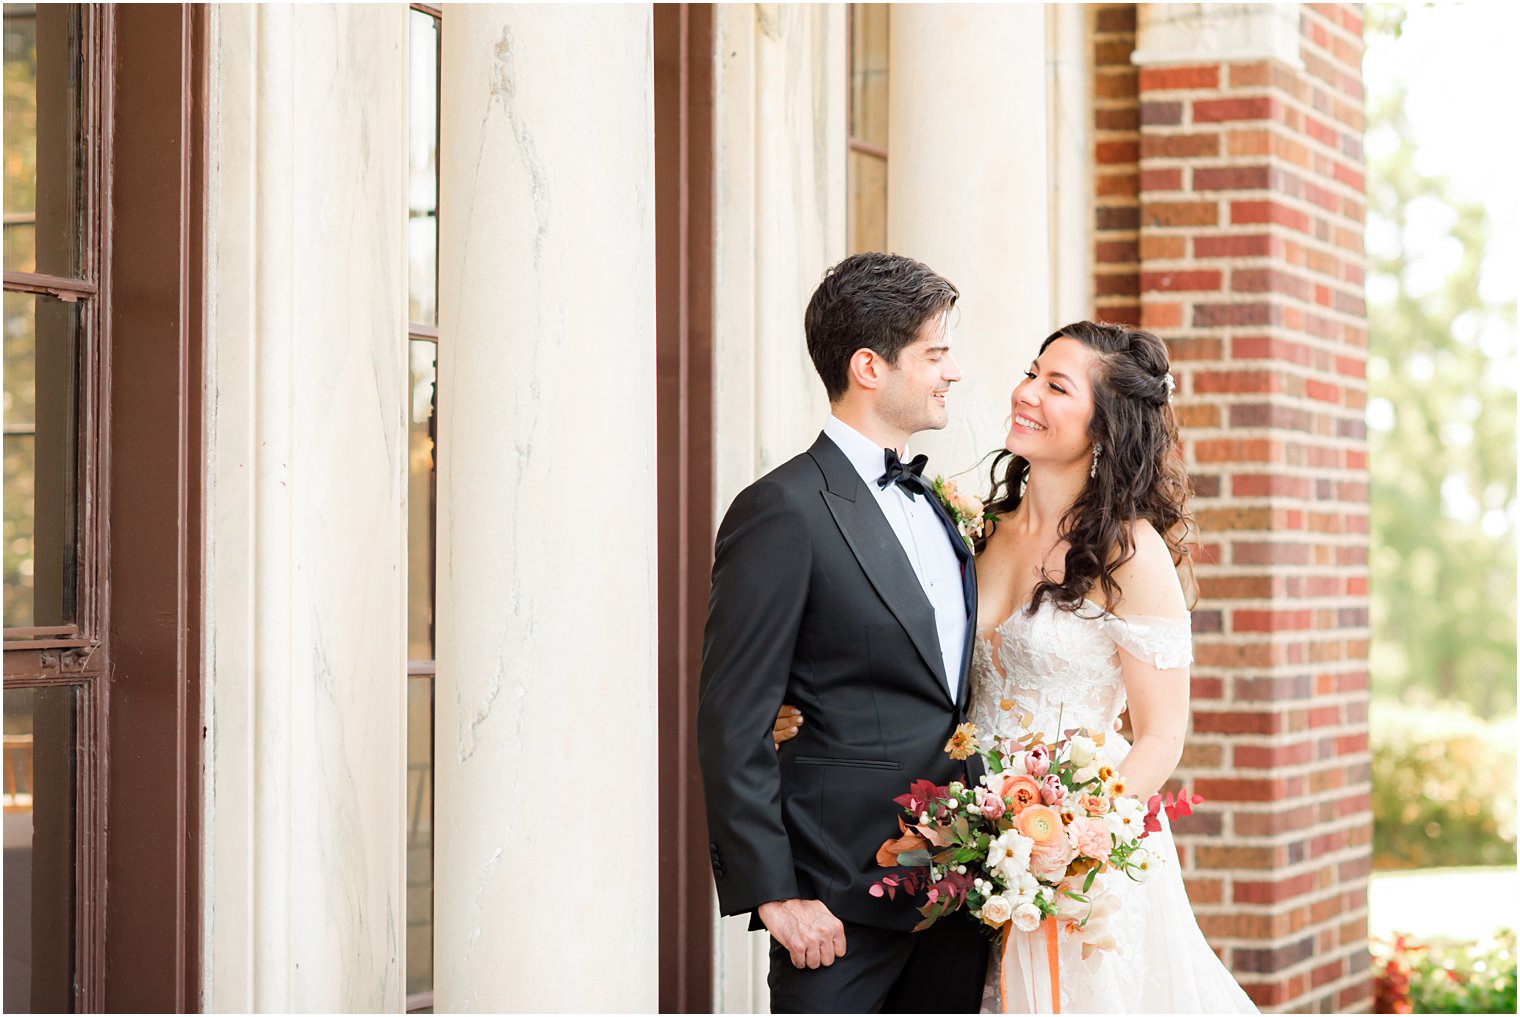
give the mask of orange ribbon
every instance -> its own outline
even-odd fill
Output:
[[[1040,924],[1044,927],[1051,999],[1051,1013],[1060,1015],[1059,944],[1057,924],[1055,918],[1043,918]],[[999,974],[1000,980],[1001,1009],[1004,1014],[1009,1013],[1007,999],[1007,973],[1009,966],[1014,929],[1011,921],[1004,926],[1003,934],[1002,955]]]

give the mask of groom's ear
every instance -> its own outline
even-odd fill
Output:
[[[862,389],[875,390],[879,388],[882,382],[882,376],[889,365],[883,356],[870,348],[862,348],[855,351],[848,362],[848,373],[851,380]]]

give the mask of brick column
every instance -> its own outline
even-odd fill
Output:
[[[1367,878],[1370,870],[1370,769],[1367,736],[1367,588],[1368,500],[1364,424],[1366,343],[1360,8],[1354,5],[1142,5],[1132,58],[1138,69],[1137,250],[1127,248],[1125,71],[1103,49],[1123,47],[1124,7],[1111,6],[1098,14],[1096,110],[1099,187],[1097,274],[1100,312],[1130,321],[1128,287],[1134,285],[1141,324],[1166,338],[1172,348],[1189,466],[1196,481],[1201,550],[1192,736],[1181,775],[1210,801],[1180,832],[1188,883],[1203,931],[1260,1006],[1274,1010],[1353,1012],[1370,1006],[1371,984],[1366,941]]]
[[[1139,278],[1139,165],[1140,149],[1138,72],[1131,60],[1136,38],[1136,4],[1101,4],[1094,13],[1093,66],[1095,219],[1094,224],[1094,314],[1098,320],[1138,323],[1140,319]]]

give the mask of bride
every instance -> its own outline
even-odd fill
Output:
[[[969,716],[980,734],[1016,735],[1015,719],[1032,714],[1031,728],[1054,735],[1059,727],[1110,731],[1127,705],[1135,741],[1107,737],[1104,761],[1123,774],[1129,792],[1143,801],[1162,787],[1179,762],[1188,723],[1191,635],[1188,605],[1178,568],[1187,562],[1186,476],[1180,456],[1167,351],[1157,336],[1118,325],[1078,322],[1048,337],[1012,396],[1012,417],[1005,449],[994,462],[987,511],[999,517],[977,549],[978,612]],[[1112,872],[1104,882],[1112,947],[1082,959],[1082,932],[1060,937],[1060,1009],[1062,1013],[1255,1012],[1255,1007],[1208,946],[1192,914],[1164,811],[1161,830],[1144,841],[1159,870],[1142,884]],[[994,949],[983,997],[984,1012],[1042,1012],[1052,1008],[1044,950],[1009,950],[1006,971]],[[787,705],[775,724],[778,743],[794,735],[803,717]]]

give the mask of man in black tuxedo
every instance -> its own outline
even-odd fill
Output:
[[[948,758],[944,747],[966,711],[977,596],[970,552],[921,475],[924,457],[903,463],[912,433],[947,426],[946,393],[961,374],[952,354],[948,316],[959,294],[953,285],[914,259],[876,253],[851,256],[828,271],[804,315],[808,348],[831,402],[831,415],[812,447],[740,492],[719,527],[704,648],[697,739],[710,832],[711,859],[722,914],[752,913],[751,929],[767,928],[772,938],[770,983],[773,1012],[976,1012],[989,946],[967,915],[955,914],[922,933],[910,932],[920,916],[903,893],[894,902],[867,892],[884,873],[874,859],[882,843],[899,835],[897,797],[913,779],[969,782],[965,766]],[[781,703],[799,706],[808,723],[778,751],[771,737]]]

